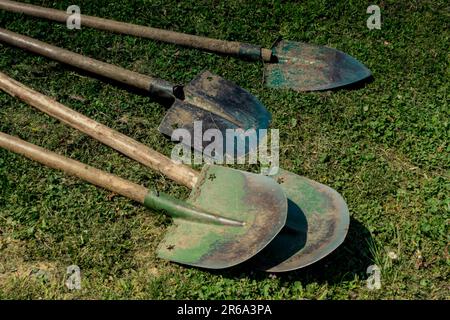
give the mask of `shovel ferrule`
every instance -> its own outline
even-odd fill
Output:
[[[212,224],[218,225],[235,226],[243,227],[245,223],[241,221],[226,218],[207,212],[176,198],[164,193],[156,191],[150,191],[146,196],[144,200],[144,204],[147,208],[159,210],[163,211],[170,216],[174,218],[179,218],[191,221]]]
[[[246,59],[253,60],[262,60],[265,62],[270,62],[272,59],[272,50],[263,48],[259,46],[249,44],[241,43],[239,47],[238,56]]]

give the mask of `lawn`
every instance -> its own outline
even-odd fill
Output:
[[[213,272],[179,265],[158,259],[155,250],[171,221],[125,198],[110,193],[4,150],[0,150],[0,299],[360,299],[450,299],[449,214],[450,209],[449,154],[449,14],[447,1],[379,1],[382,19],[381,30],[369,30],[366,25],[368,2],[310,0],[297,3],[270,1],[158,1],[78,0],[82,13],[222,39],[244,41],[269,47],[279,37],[337,48],[361,60],[373,72],[373,81],[354,89],[305,93],[265,88],[262,83],[263,71],[262,64],[127,36],[116,35],[87,28],[68,30],[65,25],[0,11],[0,26],[98,59],[177,83],[187,83],[205,69],[233,81],[258,97],[273,115],[272,127],[280,130],[280,163],[283,168],[331,186],[343,195],[350,209],[351,223],[346,241],[333,254],[306,268],[283,274],[268,274],[254,270],[249,265]],[[148,97],[22,50],[0,44],[0,71],[92,118],[138,140],[169,156],[174,145],[156,130],[165,110]],[[7,133],[149,187],[157,188],[179,197],[187,197],[190,191],[4,93],[0,93],[0,131]],[[70,290],[65,286],[66,270],[72,264],[81,268],[82,290]],[[372,290],[367,287],[367,267],[377,265],[381,270],[381,288]],[[73,1],[33,1],[26,2],[65,10]]]

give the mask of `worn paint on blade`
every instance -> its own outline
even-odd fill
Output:
[[[222,226],[196,223],[177,218],[174,219],[174,225],[170,227],[158,250],[159,257],[180,263],[215,269],[233,266],[250,258],[265,247],[278,233],[286,223],[287,203],[286,197],[276,182],[269,178],[259,175],[217,166],[207,166],[203,169],[199,183],[193,190],[187,202],[194,206],[227,218],[244,222],[245,226]]]
[[[289,88],[298,91],[307,91],[326,90],[344,86],[363,80],[371,75],[371,71],[360,62],[354,58],[338,50],[326,47],[291,41],[280,41],[273,49],[273,54],[276,58],[277,62],[266,64],[265,80],[267,87],[278,88]]]
[[[184,100],[176,99],[171,108],[169,109],[159,127],[160,132],[172,137],[173,130],[181,128],[185,129],[190,133],[192,138],[194,137],[194,121],[202,121],[202,134],[209,129],[218,129],[225,138],[227,129],[242,129],[245,131],[251,129],[258,131],[260,129],[267,129],[271,120],[271,115],[259,100],[250,93],[231,82],[209,72],[205,71],[184,87]],[[212,142],[203,141],[203,144],[198,146],[191,140],[189,145],[195,147],[200,152]],[[249,153],[254,148],[243,136],[238,138],[245,142],[245,154]],[[224,155],[228,155],[233,157],[233,153],[237,153],[237,149],[233,150],[226,150],[225,139],[223,149],[225,151]],[[263,137],[261,136],[258,140],[260,141]],[[242,156],[241,153],[235,156]]]
[[[272,177],[280,184],[288,199],[288,216],[286,226],[268,246],[261,253],[251,260],[258,268],[270,272],[281,272],[295,270],[309,265],[325,257],[337,248],[345,239],[348,229],[350,220],[347,205],[339,193],[329,187],[314,181],[280,169],[279,174]]]

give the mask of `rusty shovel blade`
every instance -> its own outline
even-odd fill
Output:
[[[184,87],[184,99],[176,99],[159,126],[159,132],[172,137],[174,141],[178,141],[173,132],[177,129],[185,129],[189,134],[190,139],[180,139],[183,144],[193,147],[196,151],[202,152],[212,142],[202,138],[206,131],[213,129],[222,136],[221,149],[221,156],[234,158],[243,156],[251,151],[255,151],[264,136],[259,134],[266,131],[259,129],[267,129],[271,120],[271,115],[260,101],[247,91],[233,83],[206,70]],[[233,144],[233,148],[227,147],[226,142],[227,130],[232,130],[234,135],[238,142]],[[254,130],[258,140],[253,144],[248,137],[248,133]],[[243,146],[238,150],[239,143]]]
[[[266,64],[265,81],[267,86],[273,88],[288,88],[297,91],[312,91],[327,90],[345,86],[361,81],[371,76],[370,70],[363,64],[351,56],[341,51],[329,47],[313,45],[294,41],[281,41],[272,48],[272,55],[275,62]]]
[[[251,264],[261,270],[269,272],[285,272],[303,268],[323,258],[332,252],[344,242],[349,226],[349,210],[342,196],[335,190],[327,186],[285,170],[280,169],[277,175],[272,176],[280,185],[288,199],[288,212],[286,225],[283,229],[266,248],[251,260]]]
[[[254,256],[270,243],[285,225],[287,214],[287,201],[286,196],[280,187],[274,180],[265,176],[213,165],[205,165],[201,173],[199,181],[192,191],[187,203],[206,212],[210,212],[227,219],[234,221],[243,221],[242,225],[233,226],[198,222],[183,218],[174,218],[174,223],[167,232],[158,249],[158,256],[164,259],[199,267],[213,269],[220,269],[234,266],[247,260]]]

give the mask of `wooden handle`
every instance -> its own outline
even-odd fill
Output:
[[[82,163],[62,156],[24,141],[18,138],[0,132],[0,147],[4,148],[8,150],[25,156],[28,158],[43,164],[49,167],[60,170],[96,185],[139,202],[143,204],[148,191],[146,188],[116,176],[94,168]]]
[[[191,188],[197,183],[199,173],[186,165],[179,165],[165,156],[134,140],[77,112],[29,88],[0,72],[0,89],[1,89],[57,119],[117,150],[131,158],[167,176],[176,182]]]
[[[154,95],[167,98],[173,96],[173,89],[174,85],[166,81],[144,75],[116,66],[75,53],[46,43],[35,39],[0,28],[0,41],[41,55],[52,59],[78,68],[131,86],[140,89],[144,90]]]
[[[225,54],[234,55],[250,59],[257,60],[262,59],[267,62],[271,62],[272,53],[270,49],[265,49],[258,46],[251,45],[238,42],[233,42],[186,34],[155,28],[142,26],[85,15],[81,15],[81,25],[108,31],[151,39],[163,42],[171,43],[210,51]],[[69,15],[63,11],[17,2],[5,0],[0,0],[0,9],[21,13],[36,17],[43,18],[63,23],[65,24]]]

